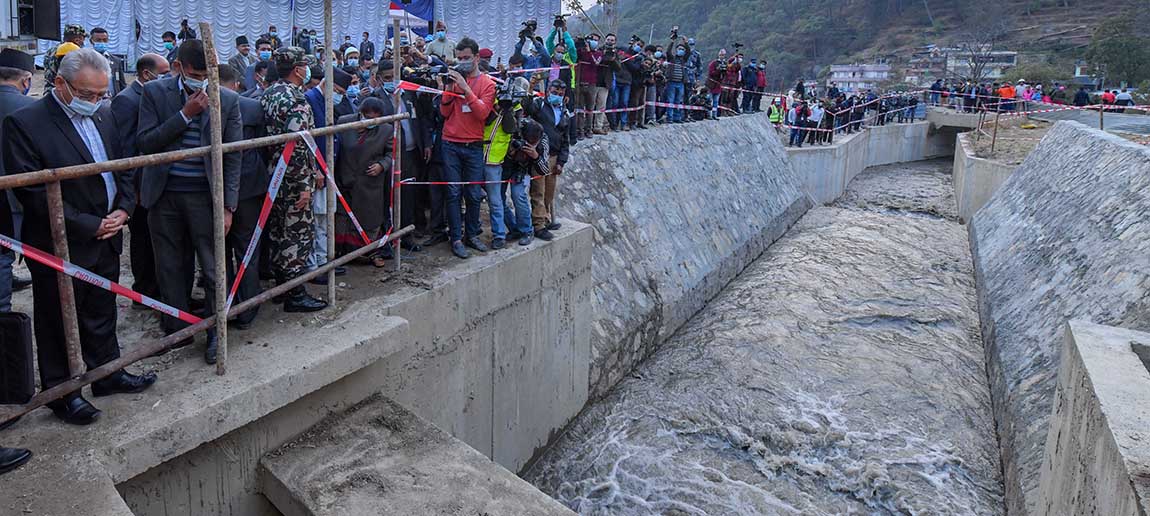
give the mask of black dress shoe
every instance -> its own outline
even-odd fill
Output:
[[[535,238],[545,241],[551,241],[554,239],[554,235],[545,227],[535,231]]]
[[[102,412],[78,394],[65,399],[47,403],[47,407],[51,409],[56,417],[69,424],[82,426],[91,424],[97,420]]]
[[[149,388],[156,382],[157,378],[156,373],[150,372],[140,375],[134,375],[122,370],[102,380],[97,381],[92,384],[92,392],[94,397],[101,397],[116,394],[129,393],[139,393]]]
[[[401,248],[408,251],[413,252],[418,252],[422,251],[422,246],[418,244],[412,239],[405,238],[401,240]]]
[[[429,247],[437,245],[441,243],[447,242],[449,238],[447,234],[442,232],[436,232],[433,234],[422,243],[422,247]]]
[[[11,471],[28,462],[31,458],[32,454],[29,450],[17,448],[10,448],[0,447],[0,475]]]
[[[16,276],[13,276],[11,282],[11,288],[12,292],[18,292],[26,289],[31,286],[32,282],[31,278],[24,278]]]
[[[327,302],[310,296],[301,286],[294,290],[292,295],[284,304],[284,312],[302,312],[300,313],[315,312],[323,309],[328,306]]]
[[[205,363],[212,365],[217,364],[218,344],[218,339],[214,332],[213,332],[208,335],[207,345],[204,354]]]
[[[553,221],[546,226],[546,229],[550,231],[555,231],[561,228],[562,224],[558,222]]]

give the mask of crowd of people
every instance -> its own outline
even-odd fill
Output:
[[[1049,87],[1042,83],[1029,83],[1023,79],[1013,83],[1007,80],[1001,82],[949,81],[938,79],[929,87],[929,103],[935,106],[949,106],[959,111],[972,113],[985,111],[1000,112],[1025,111],[1030,103],[1036,103],[1058,105],[1071,105],[1079,107],[1100,105],[1113,107],[1119,109],[1135,105],[1134,98],[1129,89],[1113,90],[1104,90],[1097,94],[1092,94],[1085,85],[1081,85],[1075,90],[1055,80]]]
[[[766,111],[772,122],[793,127],[792,143],[829,143],[834,132],[859,130],[866,110],[879,110],[878,123],[885,123],[895,100],[868,93],[849,96],[832,87],[821,100],[800,85],[787,98],[772,98],[766,91],[765,63],[745,57],[738,44],[705,63],[693,39],[672,30],[665,46],[633,37],[623,46],[614,34],[574,37],[558,16],[546,38],[536,34],[537,22],[526,21],[506,65],[472,38],[453,39],[441,20],[427,36],[403,35],[398,49],[388,40],[378,52],[368,33],[328,46],[307,29],[284,38],[273,25],[257,37],[237,36],[234,56],[218,66],[222,138],[227,143],[403,114],[401,147],[394,144],[392,124],[366,125],[334,134],[335,156],[326,156],[326,139],[318,138],[316,154],[301,142],[285,155],[287,144],[226,154],[222,163],[228,278],[215,275],[211,156],[197,157],[61,182],[70,258],[74,264],[111,281],[119,281],[123,233],[128,232],[132,289],[184,312],[212,316],[217,282],[235,282],[236,271],[246,266],[234,303],[259,295],[262,280],[283,284],[328,262],[328,221],[334,217],[336,255],[357,248],[409,224],[417,229],[399,239],[401,248],[417,253],[445,243],[459,259],[505,247],[552,240],[562,224],[555,218],[555,198],[573,147],[579,140],[607,133]],[[4,175],[203,147],[210,141],[205,46],[185,20],[179,30],[162,33],[165,52],[140,55],[135,64],[135,81],[126,82],[124,59],[109,52],[107,30],[67,25],[62,43],[48,50],[44,62],[45,89],[39,100],[29,96],[35,67],[31,55],[8,48],[0,55],[0,111]],[[10,310],[11,290],[31,285],[41,389],[48,389],[70,379],[55,270],[29,259],[30,280],[12,277],[12,252],[6,250],[0,263],[0,310]],[[119,358],[115,294],[78,280],[74,284],[81,348],[88,369]],[[0,232],[41,250],[53,250],[45,187],[17,188],[0,197]],[[60,420],[77,426],[93,423],[101,412],[77,391],[47,405]],[[132,374],[122,370],[92,385],[92,396],[142,392],[156,382],[155,373]],[[280,160],[284,172],[254,261],[242,263]],[[299,286],[274,300],[287,312],[314,312],[328,305]],[[332,178],[356,217],[327,211],[326,191]],[[188,326],[181,318],[161,313],[158,326],[168,335]],[[18,451],[0,449],[0,472],[28,458]],[[362,263],[382,268],[392,257],[392,247],[383,246]],[[228,322],[243,330],[259,316],[256,306]],[[202,353],[206,363],[216,362],[216,332],[211,330]],[[325,83],[330,81],[335,119],[325,117]],[[392,175],[398,157],[404,186],[393,193]],[[393,221],[392,205],[398,197],[402,210]],[[324,73],[324,59],[334,62],[330,78]],[[321,169],[319,157],[333,167],[329,176]],[[203,299],[192,297],[196,284],[203,288]]]

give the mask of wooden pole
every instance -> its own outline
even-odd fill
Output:
[[[69,370],[72,379],[81,375],[85,370],[78,329],[78,321],[72,279],[60,271],[57,275],[58,290]],[[46,183],[46,188],[50,227],[56,255],[66,262],[70,261],[65,222],[61,186],[58,182]]]
[[[993,158],[997,138],[997,134],[999,126],[1001,111],[997,111],[993,130],[991,146],[991,152],[990,154]]]
[[[402,224],[401,215],[401,206],[402,200],[401,191],[402,157],[405,147],[403,141],[402,120],[394,122],[394,134],[395,142],[393,146],[394,150],[392,170],[392,227],[398,227]],[[400,19],[393,19],[393,70],[396,82],[402,80],[402,61],[400,49]],[[402,247],[401,242],[398,238],[394,243],[393,253],[397,272],[402,269],[401,254]],[[399,108],[403,102],[401,89],[396,88],[393,100],[396,107],[395,112],[399,113]]]
[[[334,78],[332,48],[326,48],[323,63],[325,71],[324,87],[325,111],[326,125],[335,125],[334,104]],[[327,238],[327,262],[335,260],[335,235],[336,199],[335,186],[326,184],[326,188]],[[333,47],[334,39],[332,25],[332,0],[324,0],[324,23],[325,39],[328,43],[328,47]],[[334,169],[334,136],[325,139],[325,160],[331,173],[329,180],[335,179]],[[335,308],[336,300],[336,272],[334,268],[328,272],[327,296],[329,305]]]
[[[210,162],[213,181],[211,185],[212,203],[213,245],[215,275],[214,290],[215,312],[221,320],[226,320],[227,312],[227,263],[224,192],[222,125],[223,123],[220,100],[218,62],[211,25],[206,22],[200,22],[200,31],[204,44],[204,50],[208,71],[208,85],[207,89],[211,144]],[[226,375],[227,363],[227,324],[220,324],[215,327],[217,339],[217,356],[216,371],[217,375]],[[210,264],[200,264],[206,268]]]
[[[1099,129],[1103,131],[1104,131],[1104,113],[1105,111],[1102,106],[1099,106]]]

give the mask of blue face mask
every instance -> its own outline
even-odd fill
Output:
[[[260,60],[264,61],[269,60],[270,60],[272,56],[272,52],[270,51],[259,51],[258,53]]]
[[[208,81],[203,80],[199,80],[188,77],[184,77],[183,80],[184,85],[194,92],[197,92],[203,90],[207,82]]]
[[[358,67],[359,61],[357,58],[351,58],[347,60],[347,65],[349,66]]]
[[[383,89],[389,93],[393,93],[396,89],[397,87],[397,83],[393,81],[389,82],[386,82],[382,84]]]
[[[445,39],[446,35],[445,31],[436,31],[435,36],[438,40],[442,40],[441,41]]]
[[[638,45],[636,45],[632,47],[632,48],[635,53],[638,53],[642,51],[642,47]]]
[[[664,55],[662,51],[657,51],[654,53],[654,57],[657,59],[662,59]]]
[[[269,31],[269,35],[273,37],[279,36],[278,35],[277,31]]]
[[[338,104],[342,103],[344,99],[344,95],[337,92],[333,92],[333,104]]]
[[[684,56],[685,54],[685,50],[681,49],[677,49],[679,50],[676,50],[676,55],[679,56]]]
[[[165,41],[163,44],[164,48],[169,51],[173,50],[175,47],[174,42],[169,41]]]
[[[562,106],[564,99],[562,96],[554,94],[548,94],[548,101],[552,106],[557,107]]]
[[[598,41],[591,39],[593,40],[588,40],[588,44],[590,49],[595,51],[598,47]]]
[[[358,98],[361,91],[359,85],[351,85],[347,90],[347,95],[350,97],[354,97]]]
[[[100,53],[105,53],[108,48],[108,43],[104,42],[97,42],[93,44],[93,49]]]
[[[310,67],[306,66],[305,67],[305,76],[303,81],[303,85],[307,85],[311,81],[312,75]]]
[[[67,106],[78,114],[85,117],[90,117],[94,115],[98,109],[98,104],[82,100],[76,97],[69,84],[65,80],[66,88],[73,97]]]

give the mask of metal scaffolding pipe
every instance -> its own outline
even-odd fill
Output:
[[[208,69],[208,94],[211,147],[210,159],[212,166],[211,172],[213,179],[211,186],[213,227],[213,242],[214,264],[200,264],[204,267],[213,266],[215,270],[214,294],[215,302],[214,313],[221,314],[226,321],[227,305],[227,264],[223,161],[224,157],[222,135],[222,118],[219,87],[218,56],[214,47],[214,40],[210,24],[206,22],[199,22],[204,44],[204,51]],[[216,371],[218,375],[226,375],[227,353],[227,324],[216,327],[217,349]]]
[[[325,51],[323,63],[325,72],[324,89],[325,120],[327,125],[335,125],[334,106],[334,75],[333,56],[334,44],[332,24],[332,0],[324,0],[324,23],[325,39],[329,47]],[[325,184],[326,200],[327,254],[326,258],[329,262],[335,259],[335,234],[336,198],[335,185]],[[334,137],[328,137],[325,141],[324,158],[331,176],[324,181],[334,181],[335,174],[334,169]],[[327,278],[328,304],[334,308],[336,303],[336,274],[334,268],[329,273]]]

